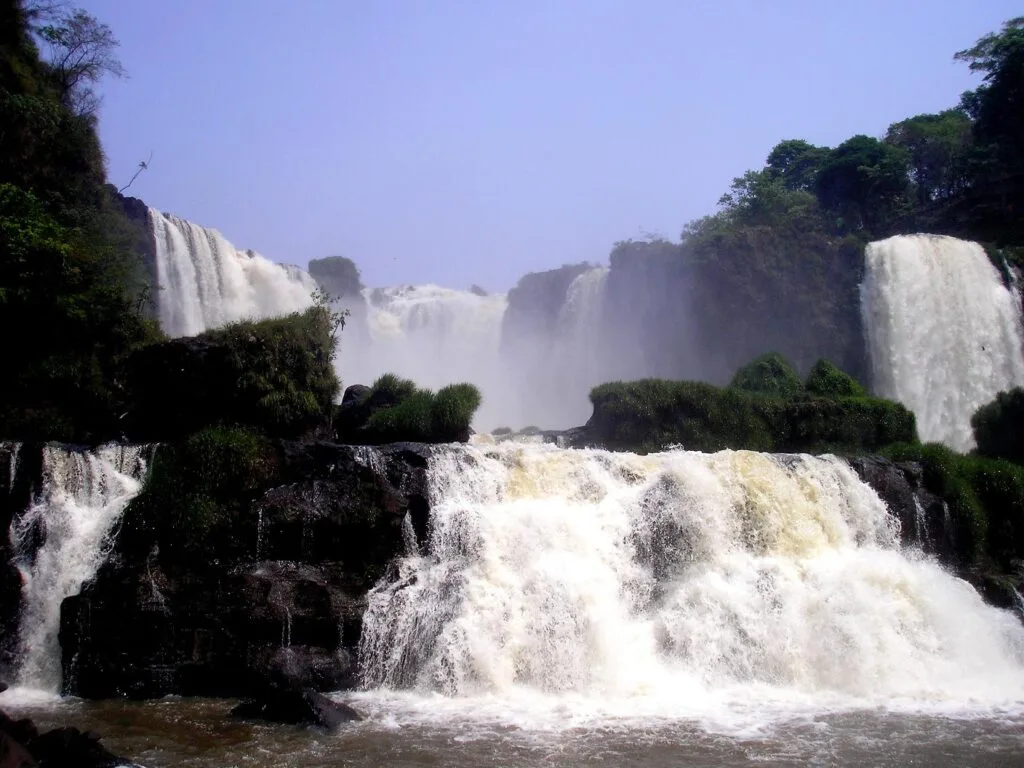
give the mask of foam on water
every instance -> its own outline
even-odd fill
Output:
[[[446,449],[430,461],[432,522],[424,554],[411,553],[370,593],[360,648],[364,691],[354,699],[365,708],[391,710],[406,723],[450,717],[482,723],[505,721],[520,727],[545,728],[684,717],[730,729],[753,727],[760,719],[814,712],[878,706],[916,711],[1016,713],[1024,696],[1024,630],[1012,613],[986,606],[974,590],[927,558],[900,549],[898,525],[876,494],[836,457],[783,456],[727,451],[712,455],[678,451],[644,457],[522,443],[480,444]]]

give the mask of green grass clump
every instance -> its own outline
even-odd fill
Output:
[[[435,392],[428,389],[418,389],[413,382],[389,373],[378,378],[364,402],[369,414],[364,424],[352,435],[342,437],[356,438],[359,442],[378,443],[407,441],[437,443],[468,440],[472,419],[482,400],[479,390],[473,384],[461,383],[448,385]]]
[[[808,393],[824,397],[865,397],[867,393],[863,386],[853,378],[827,360],[821,359],[814,364],[809,373],[804,386]]]
[[[740,368],[734,376],[729,386],[735,389],[769,395],[787,395],[803,391],[803,383],[792,365],[780,354],[772,352],[760,356]]]

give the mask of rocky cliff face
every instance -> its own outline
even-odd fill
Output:
[[[366,592],[415,532],[425,530],[427,447],[401,444],[375,448],[343,446],[330,443],[279,443],[276,484],[261,491],[245,513],[233,521],[235,547],[206,559],[171,557],[174,546],[148,530],[146,521],[128,520],[108,563],[80,595],[66,600],[62,608],[61,629],[65,692],[86,697],[188,695],[248,695],[275,683],[335,690],[356,684],[355,656]]]

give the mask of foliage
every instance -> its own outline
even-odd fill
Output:
[[[969,186],[968,154],[972,144],[971,121],[967,114],[959,109],[949,109],[937,114],[923,114],[892,124],[889,128],[885,138],[886,144],[904,149],[908,153],[910,164],[910,177],[915,187],[918,204],[925,205],[934,201],[951,198],[965,191]]]
[[[816,193],[823,208],[834,217],[835,228],[840,232],[865,230],[879,232],[905,210],[909,188],[909,156],[906,150],[860,134],[847,140],[831,151],[825,158],[816,178]]]
[[[496,437],[503,436],[507,436],[513,434],[513,431],[511,427],[503,426],[505,427],[499,427],[491,430],[491,435]]]
[[[150,541],[159,541],[164,549],[160,556],[173,560],[229,557],[239,543],[231,530],[240,515],[249,508],[253,495],[273,477],[275,470],[273,452],[266,438],[243,428],[209,427],[179,442],[159,447],[142,492],[128,504],[124,517],[123,546],[147,552]]]
[[[983,406],[972,416],[971,421],[978,448],[978,453],[987,457],[1004,459],[1020,464],[1024,464],[1024,388],[1017,387],[1007,392],[998,393],[995,400]]]
[[[639,451],[658,451],[676,444],[691,450],[715,451],[727,448],[766,451],[851,452],[870,450],[901,441],[917,442],[914,415],[900,404],[874,398],[838,394],[818,395],[804,392],[798,378],[794,391],[789,369],[780,367],[777,357],[763,356],[771,362],[764,371],[753,364],[737,373],[736,379],[750,378],[750,386],[763,387],[754,391],[736,386],[718,388],[706,383],[652,379],[602,384],[591,391],[590,398],[595,410],[587,427],[592,436],[609,448]],[[850,390],[849,384],[839,378],[846,375],[827,363],[815,367],[830,374],[824,381]],[[826,366],[840,374],[837,378]]]
[[[159,331],[144,315],[147,294],[142,278],[142,254],[116,194],[105,183],[104,161],[92,116],[78,112],[65,86],[81,91],[79,84],[93,82],[100,69],[81,69],[98,63],[82,49],[66,58],[41,59],[32,32],[57,45],[77,44],[69,23],[80,32],[100,33],[103,27],[82,12],[54,17],[60,8],[6,1],[0,4],[0,260],[0,325],[8,330],[4,353],[5,375],[0,382],[0,435],[24,439],[54,439],[91,442],[119,437],[126,403],[119,372],[127,356],[140,346],[159,337]]]
[[[281,318],[239,322],[186,339],[177,339],[149,346],[134,354],[128,364],[128,383],[136,405],[128,421],[133,437],[145,439],[164,439],[193,432],[211,424],[246,425],[272,436],[297,436],[313,430],[326,429],[333,412],[333,402],[340,388],[331,360],[333,349],[332,322],[329,310],[316,306]]]
[[[436,443],[468,440],[472,419],[481,402],[480,391],[473,385],[465,383],[447,385],[435,393],[430,390],[417,388],[414,383],[391,374],[385,374],[376,381],[366,399],[367,413],[364,424],[352,435],[343,436],[370,444],[404,441]]]
[[[804,386],[807,392],[824,397],[864,397],[867,393],[863,386],[853,378],[828,361],[821,359],[815,363],[810,372]]]
[[[782,355],[773,352],[762,355],[739,369],[733,378],[730,387],[746,391],[774,395],[788,395],[801,391],[803,387],[800,377],[789,363]]]
[[[1013,560],[1024,548],[1024,468],[1002,460],[960,455],[940,444],[892,445],[882,452],[892,460],[921,462],[924,470],[924,483],[927,490],[941,497],[949,507],[950,517],[954,524],[957,555],[964,564],[994,564],[1002,569],[1009,570]]]

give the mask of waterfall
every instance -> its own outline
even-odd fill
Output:
[[[172,336],[192,335],[242,319],[257,319],[287,314],[311,306],[316,283],[307,273],[296,267],[277,264],[252,251],[239,251],[219,233],[174,216],[150,209],[149,213],[154,236],[156,256],[158,318],[165,332]]]
[[[20,626],[18,683],[26,687],[52,692],[59,692],[61,680],[61,662],[58,638],[61,602],[67,597],[77,594],[85,583],[91,579],[105,560],[111,544],[109,536],[128,502],[139,492],[149,449],[141,446],[108,445],[89,451],[76,450],[51,443],[43,448],[43,484],[29,508],[12,522],[10,535],[15,554],[15,563],[23,577],[23,605]],[[36,549],[31,545],[40,538],[43,543]]]
[[[876,394],[899,401],[915,412],[920,439],[944,443],[957,450],[966,452],[975,446],[970,420],[974,412],[1000,392],[1024,384],[1024,337],[1019,296],[1005,285],[980,244],[932,234],[894,237],[867,245],[865,278],[861,288],[863,315]]]
[[[438,388],[451,383],[465,381],[477,385],[485,396],[477,419],[483,422],[499,417],[505,388],[502,384],[503,374],[499,366],[498,351],[502,318],[506,305],[505,294],[483,295],[428,285],[369,290],[364,291],[368,306],[369,339],[342,337],[342,350],[339,361],[341,378],[346,383],[370,383],[382,373],[391,372],[413,380],[421,387]]]
[[[839,458],[724,451],[714,454],[678,451],[645,456],[510,442],[497,445],[450,446],[433,455],[429,468],[432,513],[425,552],[410,551],[370,593],[359,648],[363,688],[381,693],[398,690],[486,702],[498,697],[555,697],[568,706],[595,700],[603,711],[653,712],[703,711],[724,694],[746,707],[754,700],[817,702],[910,700],[925,703],[1018,701],[1024,688],[1024,629],[1013,614],[987,606],[971,587],[916,551],[900,549],[899,524],[876,494]]]

